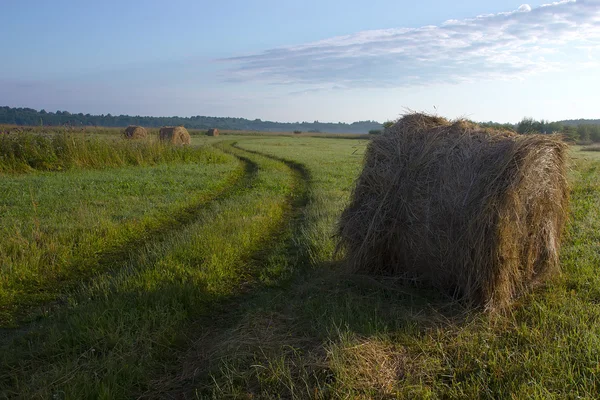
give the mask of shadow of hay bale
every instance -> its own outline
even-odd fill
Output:
[[[347,264],[351,271],[366,274],[400,277],[440,289],[472,304],[490,309],[501,309],[529,288],[559,270],[558,260],[561,234],[567,218],[568,194],[565,165],[568,147],[560,137],[548,135],[518,135],[512,132],[482,128],[466,121],[450,122],[443,118],[419,114],[405,116],[379,136],[373,138],[366,151],[364,168],[353,191],[351,202],[341,216],[339,227],[340,247],[347,251]]]

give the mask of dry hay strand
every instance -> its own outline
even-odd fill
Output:
[[[366,151],[364,168],[353,191],[351,201],[341,216],[338,229],[339,248],[347,251],[347,264],[353,272],[398,277],[433,286],[475,305],[491,309],[502,309],[532,286],[558,271],[560,239],[566,221],[569,194],[566,173],[567,144],[557,135],[518,135],[513,132],[487,129],[462,120],[451,122],[443,118],[419,114],[408,114],[371,141]]]
[[[186,129],[181,126],[176,127],[164,127],[160,128],[159,135],[159,139],[162,141],[169,142],[173,144],[180,144],[189,145],[191,141],[190,135]]]
[[[148,134],[146,129],[140,126],[136,126],[130,125],[125,129],[124,134],[125,138],[132,139],[141,139],[146,138]]]
[[[219,130],[215,128],[214,128],[207,130],[207,135],[210,136],[219,136]]]
[[[345,335],[340,342],[332,343],[327,346],[327,361],[335,377],[338,390],[351,392],[354,398],[392,398],[397,395],[399,385],[406,383],[406,379],[416,371],[417,361],[404,348],[386,343],[376,338],[362,339],[353,335]]]

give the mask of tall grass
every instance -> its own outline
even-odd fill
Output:
[[[89,168],[118,167],[130,165],[140,165],[144,166],[175,162],[226,162],[226,158],[222,153],[206,148],[175,147],[155,141],[109,140],[105,138],[87,137],[81,134],[70,133],[40,134],[26,132],[5,134],[0,135],[0,173],[22,173],[36,170],[47,171],[58,171],[76,168]]]

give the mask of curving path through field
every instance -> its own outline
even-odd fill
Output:
[[[201,204],[181,210],[171,217],[168,223],[156,226],[144,239],[102,255],[98,262],[98,273],[91,280],[80,282],[65,292],[64,301],[44,318],[33,322],[26,329],[6,333],[0,344],[0,396],[11,397],[44,398],[56,396],[63,398],[117,398],[143,391],[151,372],[159,371],[172,360],[176,349],[197,338],[194,321],[205,320],[217,315],[252,288],[277,284],[292,274],[296,264],[288,252],[296,252],[295,257],[305,257],[297,246],[292,246],[293,232],[301,223],[301,209],[307,200],[309,172],[300,164],[243,150],[231,143],[224,143],[221,148],[238,158],[243,165],[244,172],[226,189]]]
[[[522,299],[506,315],[490,315],[467,309],[433,291],[366,276],[345,276],[334,269],[327,271],[327,263],[332,260],[331,233],[360,164],[349,144],[318,139],[282,138],[274,140],[264,139],[239,143],[242,148],[293,159],[305,164],[311,173],[308,203],[303,212],[305,232],[295,240],[309,247],[313,269],[279,288],[257,292],[221,316],[222,323],[207,321],[196,342],[177,360],[143,393],[149,398],[481,398],[568,398],[576,395],[582,398],[598,398],[599,389],[597,375],[600,344],[599,263],[600,166],[593,154],[575,162],[569,176],[572,187],[571,220],[564,239],[561,257],[563,275]]]

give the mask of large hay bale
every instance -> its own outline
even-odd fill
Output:
[[[558,137],[551,135],[518,135],[512,132],[486,129],[465,121],[450,122],[442,118],[412,113],[404,117],[382,134],[373,138],[366,151],[364,168],[355,186],[350,203],[341,216],[339,227],[340,247],[347,249],[348,265],[356,272],[401,277],[442,289],[473,304],[493,308],[503,308],[532,285],[558,270],[560,240],[567,214],[568,194],[565,166],[567,145]]]
[[[182,144],[189,145],[191,141],[191,138],[187,130],[184,127],[181,126],[177,127],[164,127],[160,128],[159,133],[159,137],[161,141],[165,141],[174,144]]]
[[[142,139],[147,137],[147,133],[146,129],[140,126],[136,126],[130,125],[125,129],[124,134],[125,138],[132,139]]]
[[[214,128],[207,130],[207,135],[210,136],[219,136],[219,130],[215,128]]]

